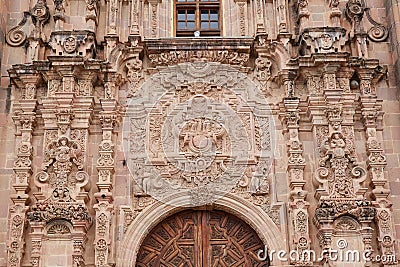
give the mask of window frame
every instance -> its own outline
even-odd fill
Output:
[[[174,18],[175,24],[175,37],[194,37],[194,32],[199,31],[201,36],[221,36],[222,30],[221,7],[221,0],[214,0],[203,1],[205,0],[182,1],[174,0],[174,10],[175,14]],[[218,18],[218,29],[211,29],[201,30],[201,10],[217,10]],[[178,11],[181,10],[190,10],[190,9],[195,11],[194,25],[194,29],[178,29]],[[215,20],[211,20],[210,16],[208,22],[212,21],[215,22]],[[188,21],[186,17],[186,22]]]

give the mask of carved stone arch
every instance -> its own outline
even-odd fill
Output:
[[[121,243],[120,249],[117,256],[117,265],[122,267],[135,266],[136,262],[136,258],[142,243],[148,234],[157,224],[171,215],[178,212],[191,205],[191,198],[184,194],[172,195],[167,201],[171,204],[168,205],[161,202],[157,202],[144,210],[137,216],[128,229]],[[264,244],[270,249],[277,250],[286,249],[285,237],[280,230],[269,217],[264,215],[261,209],[256,207],[247,201],[231,194],[228,194],[214,202],[213,207],[220,210],[234,215],[248,224],[258,235]],[[282,266],[284,263],[274,258],[270,265]]]

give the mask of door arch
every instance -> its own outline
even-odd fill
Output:
[[[222,211],[192,210],[186,210],[173,215],[159,223],[147,236],[141,246],[137,256],[136,267],[212,267],[216,266],[221,267],[227,266],[234,267],[261,267],[269,266],[269,262],[258,260],[257,254],[259,250],[264,248],[264,244],[253,229],[247,224],[235,216]]]

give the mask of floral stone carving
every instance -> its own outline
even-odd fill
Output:
[[[317,169],[316,180],[323,186],[316,190],[321,194],[323,198],[335,199],[336,198],[353,198],[353,199],[362,197],[365,192],[364,188],[360,188],[360,184],[365,180],[366,171],[357,165],[353,156],[346,143],[346,141],[342,133],[338,132],[334,132],[328,139],[322,147],[323,156],[320,161],[319,166],[321,166]]]

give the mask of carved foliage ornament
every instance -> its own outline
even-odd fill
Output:
[[[60,220],[75,221],[81,221],[91,223],[92,220],[90,216],[89,212],[84,204],[80,204],[76,203],[72,204],[71,203],[55,202],[53,203],[47,202],[33,204],[30,211],[26,214],[29,221],[34,222],[49,222],[56,219]]]
[[[315,217],[317,221],[326,220],[333,220],[343,215],[351,215],[359,220],[367,220],[372,221],[375,217],[377,212],[375,208],[372,206],[370,201],[362,200],[323,200],[320,204],[315,213]]]

